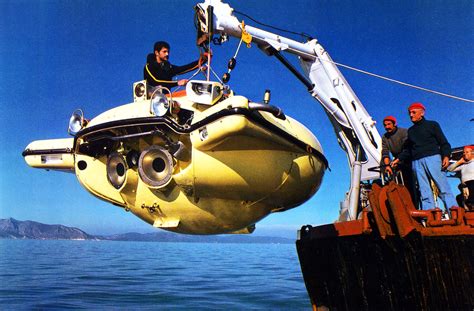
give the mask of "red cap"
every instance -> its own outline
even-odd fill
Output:
[[[415,102],[411,104],[408,109],[409,111],[413,109],[420,109],[425,110],[425,108],[423,104],[419,102]]]
[[[396,118],[392,116],[388,116],[384,118],[383,121],[383,122],[388,121],[394,122],[392,123],[394,124],[398,123],[397,122]]]
[[[474,146],[472,145],[467,145],[466,147],[465,145],[463,149],[469,149],[474,150]]]

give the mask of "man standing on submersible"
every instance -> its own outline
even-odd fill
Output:
[[[198,68],[201,63],[207,61],[207,53],[203,54],[200,59],[183,66],[177,66],[172,64],[168,61],[170,52],[170,46],[167,42],[159,41],[154,44],[154,52],[147,55],[147,62],[144,68],[144,79],[146,80],[149,87],[149,96],[155,91],[158,86],[162,86],[170,89],[176,86],[184,86],[188,81],[187,79],[173,80],[174,76],[183,74]]]

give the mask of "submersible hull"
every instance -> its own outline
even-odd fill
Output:
[[[303,226],[296,244],[305,284],[315,310],[472,310],[474,305],[474,212],[468,212],[460,208],[452,208],[452,220],[441,220],[441,210],[419,211],[414,209],[406,189],[396,184],[391,184],[382,188],[374,186],[370,198],[372,211],[363,211],[362,219],[315,227]],[[425,219],[426,228],[420,223],[419,219]]]
[[[70,132],[75,138],[41,140],[30,143],[23,152],[24,159],[31,167],[74,173],[83,187],[96,197],[131,212],[154,227],[179,233],[203,234],[252,233],[256,223],[271,213],[280,212],[299,206],[315,194],[319,187],[328,164],[318,140],[305,126],[288,116],[275,106],[253,102],[230,91],[224,93],[224,86],[216,82],[194,80],[187,83],[186,91],[167,94],[155,92],[148,98],[145,80],[134,84],[134,102],[113,108],[87,121],[80,110],[74,112],[70,122]]]

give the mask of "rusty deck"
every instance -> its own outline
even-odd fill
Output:
[[[370,196],[371,210],[364,210],[360,220],[337,223],[315,227],[307,226],[302,227],[297,244],[297,248],[304,279],[314,309],[347,310],[473,310],[474,304],[474,212],[467,212],[463,208],[455,207],[451,209],[451,219],[446,220],[442,219],[442,211],[438,209],[422,211],[415,209],[406,188],[391,182],[385,187],[373,186]]]

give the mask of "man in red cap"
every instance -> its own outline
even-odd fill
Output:
[[[383,119],[383,124],[386,131],[382,137],[382,150],[381,154],[382,160],[382,164],[385,165],[385,172],[390,175],[393,175],[393,171],[390,165],[390,153],[396,159],[401,152],[408,135],[406,128],[397,127],[397,119],[393,116],[388,116]],[[407,162],[401,163],[396,167],[401,174],[401,180],[410,192],[413,201],[415,201],[415,191],[413,177],[413,172],[411,168],[411,161],[408,160]]]
[[[422,207],[424,209],[431,209],[435,207],[435,204],[430,181],[432,180],[439,190],[439,196],[443,202],[447,213],[449,214],[449,208],[457,205],[447,180],[446,174],[441,170],[446,168],[449,164],[449,157],[451,153],[451,147],[437,122],[424,119],[425,109],[423,103],[416,102],[409,106],[408,110],[410,118],[413,124],[408,130],[408,137],[402,151],[396,160],[392,161],[392,165],[395,166],[401,161],[412,160],[412,168],[416,175],[420,190]]]

